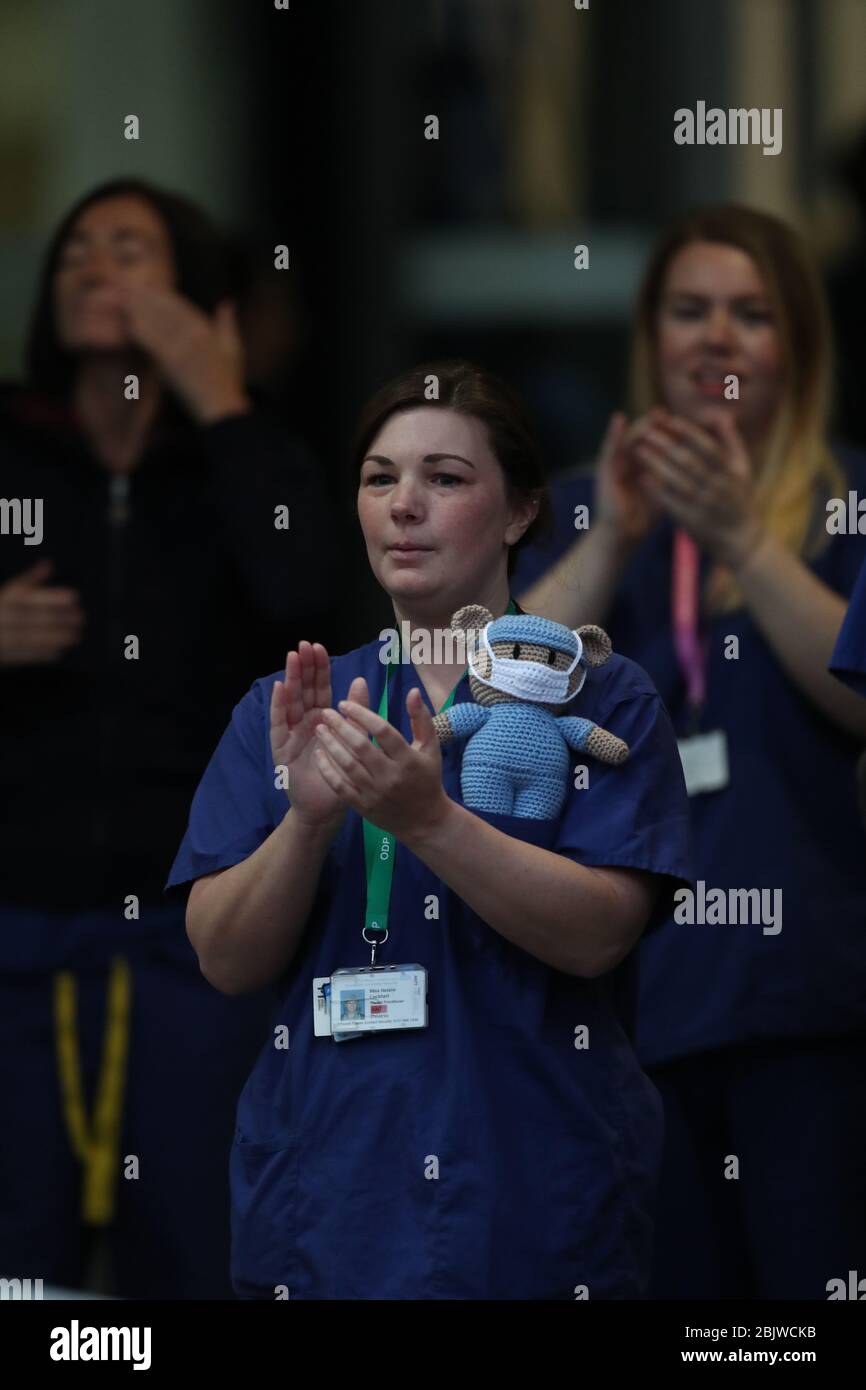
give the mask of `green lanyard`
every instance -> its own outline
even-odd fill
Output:
[[[362,933],[364,940],[371,945],[371,965],[375,967],[377,947],[385,942],[388,936],[388,922],[396,846],[395,837],[363,818],[366,885],[365,923]],[[395,660],[388,665],[378,711],[380,718],[388,719],[389,693],[392,666],[397,665]],[[466,673],[464,672],[441,707],[440,713],[445,711],[453,704],[458,688]],[[515,603],[510,597],[506,613],[519,612]]]

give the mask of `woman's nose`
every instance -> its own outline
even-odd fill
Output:
[[[706,342],[710,345],[717,347],[726,347],[732,344],[734,340],[735,328],[730,315],[723,309],[710,314],[705,321],[703,335]]]
[[[114,264],[109,254],[95,249],[89,252],[78,268],[78,278],[81,283],[88,286],[99,286],[114,283]]]
[[[391,500],[392,514],[397,517],[418,516],[423,508],[419,492],[414,486],[405,484],[401,482],[394,491]]]

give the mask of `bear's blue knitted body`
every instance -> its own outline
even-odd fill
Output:
[[[469,686],[475,703],[462,703],[440,711],[433,720],[438,741],[467,740],[462,762],[461,786],[464,805],[468,810],[548,821],[559,816],[569,787],[569,751],[586,752],[603,764],[618,765],[628,757],[628,746],[621,738],[589,720],[563,713],[582,688],[590,667],[602,666],[611,656],[611,641],[603,629],[591,624],[573,630],[538,615],[520,613],[514,604],[498,619],[483,605],[468,603],[451,615],[452,632],[464,633],[468,644]]]
[[[470,810],[548,820],[557,817],[566,793],[570,763],[569,748],[579,751],[596,725],[586,719],[557,715],[530,703],[510,702],[487,706],[465,703],[451,707],[445,714],[453,737],[469,739],[462,762],[461,787],[464,804]]]

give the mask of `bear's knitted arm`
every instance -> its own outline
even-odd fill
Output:
[[[433,723],[440,743],[448,742],[452,738],[464,738],[473,734],[485,724],[491,713],[489,708],[467,702],[456,705],[434,717]]]
[[[556,724],[569,746],[576,751],[586,751],[603,763],[617,765],[625,761],[629,753],[627,743],[587,719],[570,716],[557,718]]]

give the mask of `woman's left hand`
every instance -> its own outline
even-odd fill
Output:
[[[250,402],[244,387],[243,350],[233,307],[228,301],[218,305],[213,318],[176,291],[139,286],[129,286],[120,291],[131,337],[152,359],[167,384],[182,400],[199,424],[211,423],[225,416],[250,410]]]
[[[337,710],[323,710],[324,723],[316,732],[320,747],[315,757],[322,777],[348,808],[407,843],[434,825],[446,813],[450,800],[442,784],[440,747],[431,716],[417,687],[410,691],[406,703],[414,737],[410,745],[392,725],[369,709],[367,704],[352,700],[340,701]]]
[[[754,488],[749,457],[743,441],[728,411],[721,410],[707,414],[702,426],[666,412],[659,413],[656,424],[631,446],[645,468],[653,497],[673,521],[722,564],[735,571],[751,553],[763,534],[763,527],[754,512]]]

